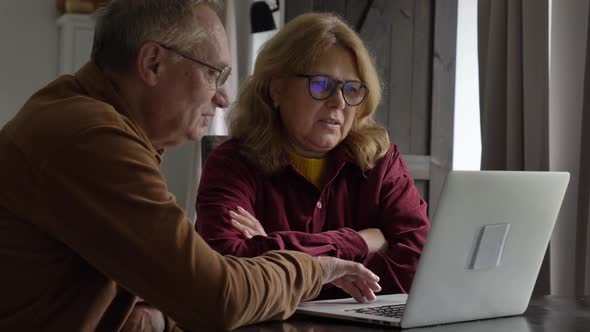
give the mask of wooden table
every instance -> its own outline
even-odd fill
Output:
[[[574,298],[574,297],[546,296],[532,299],[526,312],[521,316],[517,316],[460,323],[410,329],[407,332],[541,332],[590,332],[590,296]],[[296,315],[284,322],[270,322],[244,327],[236,331],[283,331],[288,332],[302,331],[309,332],[340,331],[344,332],[377,331],[390,331],[395,329],[384,327],[377,327],[360,323],[338,321],[338,320]]]

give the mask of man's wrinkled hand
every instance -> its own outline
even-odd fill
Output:
[[[332,257],[321,256],[316,258],[320,264],[323,274],[323,284],[331,283],[340,288],[352,296],[357,302],[362,303],[369,301],[374,301],[376,298],[374,293],[380,291],[381,287],[378,283],[379,277],[359,263],[340,259]]]

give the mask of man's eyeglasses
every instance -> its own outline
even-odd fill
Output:
[[[340,91],[341,91],[346,104],[352,106],[356,106],[362,103],[365,99],[369,91],[368,87],[365,83],[358,81],[345,81],[337,80],[331,77],[323,75],[305,75],[301,74],[295,76],[300,77],[308,78],[308,87],[311,97],[317,100],[324,100],[334,95],[339,85],[341,85]]]
[[[206,63],[186,53],[169,46],[163,44],[157,43],[162,47],[187,59],[207,67],[218,72],[219,73],[217,77],[215,82],[216,88],[221,86],[225,83],[231,72],[231,66],[226,66],[222,68],[218,68],[212,65]]]

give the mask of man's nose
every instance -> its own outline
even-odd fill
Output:
[[[230,106],[229,93],[229,89],[227,84],[223,84],[217,88],[212,100],[217,107],[222,108],[226,108]]]

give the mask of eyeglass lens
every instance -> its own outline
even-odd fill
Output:
[[[368,90],[364,83],[357,81],[338,81],[330,77],[317,75],[318,76],[309,76],[309,90],[312,97],[319,100],[323,100],[328,98],[334,94],[337,90],[337,85],[342,84],[341,90],[345,101],[348,105],[355,106],[360,104],[365,98]]]
[[[231,67],[227,66],[228,67],[224,67],[217,78],[216,83],[216,87],[219,87],[223,85],[227,80],[231,72]]]

